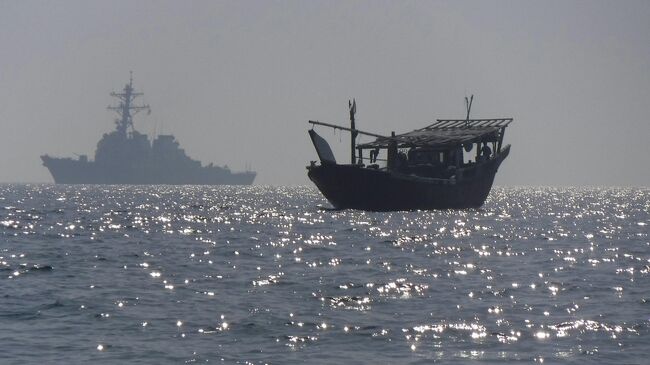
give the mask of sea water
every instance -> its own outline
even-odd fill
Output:
[[[0,185],[0,363],[149,363],[315,364],[542,363],[608,363],[647,364],[650,338],[650,188],[495,188],[482,209],[375,213],[351,210],[335,211],[312,187],[224,187]]]

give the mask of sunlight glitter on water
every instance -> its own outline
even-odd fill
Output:
[[[40,185],[7,185],[2,188],[0,272],[8,296],[0,313],[20,342],[8,349],[17,359],[26,358],[36,344],[35,329],[42,326],[58,333],[51,346],[71,343],[85,362],[102,361],[94,354],[137,357],[136,347],[162,362],[179,362],[191,359],[258,363],[280,358],[282,363],[299,363],[304,356],[327,363],[350,360],[401,363],[466,359],[494,361],[597,361],[602,356],[613,356],[632,363],[642,360],[648,338],[650,294],[649,191],[641,189],[495,189],[483,209],[460,211],[375,213],[318,209],[327,203],[312,188],[226,187],[83,187]],[[168,354],[167,348],[180,348],[177,354]],[[35,326],[23,318],[36,318]],[[536,353],[524,355],[532,346]]]

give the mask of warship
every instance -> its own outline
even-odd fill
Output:
[[[453,209],[477,208],[483,205],[491,189],[496,172],[510,151],[510,145],[503,145],[505,130],[514,118],[469,119],[473,96],[467,102],[467,115],[465,119],[438,119],[432,124],[420,129],[397,135],[393,132],[388,136],[361,131],[355,127],[356,102],[350,102],[350,128],[317,121],[309,121],[313,129],[308,131],[320,160],[320,165],[313,161],[307,168],[309,177],[335,209],[354,209],[376,211]],[[329,144],[313,130],[315,125],[349,131],[351,135],[351,155],[350,164],[337,163]],[[359,134],[377,138],[373,142],[357,144],[356,138]],[[363,151],[369,151],[369,157],[364,156]]]
[[[199,161],[188,157],[173,135],[158,135],[150,140],[147,135],[139,132],[134,128],[133,116],[141,111],[152,112],[148,104],[136,105],[133,101],[144,93],[134,91],[132,75],[121,93],[111,92],[111,96],[117,99],[117,104],[108,106],[108,110],[116,111],[119,116],[115,121],[116,129],[103,135],[97,146],[93,161],[86,155],[81,155],[76,158],[57,158],[46,155],[41,156],[43,164],[49,170],[56,184],[160,184],[179,185],[183,184],[202,185],[251,185],[256,175],[254,171],[233,172],[226,166],[222,167],[211,164],[205,166]]]

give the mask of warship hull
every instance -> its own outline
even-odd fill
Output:
[[[153,184],[176,185],[251,185],[256,175],[256,172],[242,172],[234,173],[227,169],[216,167],[179,167],[173,168],[138,166],[130,166],[107,164],[101,164],[90,161],[84,161],[67,158],[54,158],[46,155],[41,157],[44,166],[48,168],[56,184],[127,184],[142,185]]]

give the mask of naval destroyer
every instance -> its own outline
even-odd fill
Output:
[[[97,146],[93,161],[85,155],[81,155],[76,158],[57,158],[46,155],[41,156],[44,166],[48,168],[56,184],[164,184],[177,185],[184,184],[207,185],[251,185],[256,175],[254,171],[233,172],[226,166],[222,167],[211,164],[203,166],[200,161],[189,158],[172,135],[158,135],[150,140],[147,135],[139,132],[134,128],[133,116],[142,111],[150,112],[149,105],[135,105],[134,99],[144,94],[134,90],[132,76],[121,93],[112,92],[111,96],[117,99],[117,104],[108,107],[120,116],[115,120],[116,130],[103,135]]]

